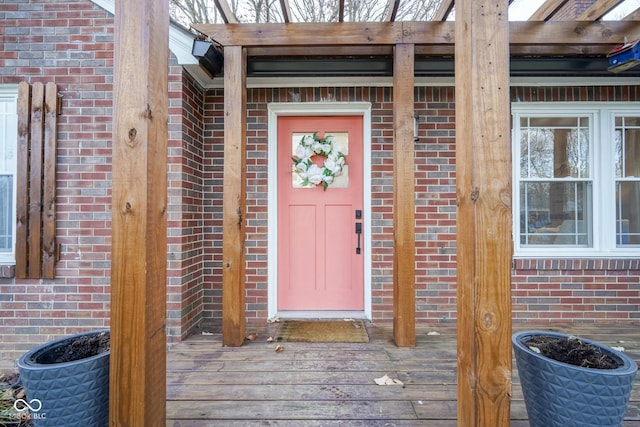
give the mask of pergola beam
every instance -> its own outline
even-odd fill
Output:
[[[387,8],[387,12],[384,18],[384,21],[388,22],[392,22],[395,21],[397,14],[399,8],[400,0],[388,0]]]
[[[594,21],[601,19],[605,15],[625,0],[599,0],[594,3],[577,18],[577,20]]]
[[[401,44],[395,47],[393,81],[393,101],[394,139],[393,143],[394,211],[394,237],[393,276],[394,280],[393,305],[393,331],[395,344],[402,347],[415,346],[415,209],[415,193],[414,104],[414,69],[415,59],[414,46],[410,44]]]
[[[433,18],[434,21],[445,21],[448,17],[454,7],[454,0],[442,0],[439,5]]]
[[[547,21],[553,17],[569,0],[546,0],[533,14],[529,19],[531,21]]]
[[[233,12],[227,0],[213,0],[225,24],[237,24],[238,22],[237,18]]]
[[[511,271],[512,251],[511,222],[511,162],[509,76],[509,25],[507,21],[507,4],[488,0],[458,0],[456,12],[455,80],[456,132],[456,191],[457,195],[456,234],[457,253],[458,373],[458,427],[508,427],[510,423],[510,407],[512,359],[511,344]]]
[[[640,7],[634,11],[629,14],[622,19],[625,21],[636,21],[640,20]]]
[[[113,99],[112,183],[111,335],[110,374],[110,426],[145,426],[154,427],[166,425],[166,370],[167,188],[169,4],[155,0],[115,1],[115,42]]]
[[[246,53],[242,46],[225,46],[224,51],[224,132],[223,206],[223,224],[222,309],[222,345],[227,346],[241,346],[245,338],[245,284],[246,198]]]
[[[329,47],[350,47],[369,46],[373,47],[412,43],[418,52],[424,46],[439,48],[448,46],[453,48],[455,37],[454,22],[410,22],[356,23],[344,22],[340,23],[247,24],[242,24],[230,26],[222,24],[196,24],[193,28],[224,46],[234,45],[249,48],[256,47],[267,48],[300,47],[313,48],[322,46]],[[637,21],[564,21],[542,22],[541,21],[508,22],[510,44],[513,50],[532,47],[541,50],[545,47],[559,55],[577,55],[576,46],[600,47],[604,53],[623,42],[626,36],[637,33]]]
[[[283,16],[283,19],[285,23],[287,23],[291,22],[291,14],[289,2],[288,0],[280,0],[280,4]]]

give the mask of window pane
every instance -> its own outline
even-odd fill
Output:
[[[520,241],[522,245],[566,245],[584,247],[591,247],[591,204],[590,183],[583,181],[563,182],[548,181],[544,182],[520,182]]]
[[[632,118],[626,117],[622,118],[618,117],[615,122],[621,121],[620,125],[616,126],[615,137],[615,144],[616,178],[634,177],[640,177],[640,127],[640,118]]]
[[[12,252],[13,212],[13,207],[12,203],[13,199],[13,176],[0,175],[0,252]]]
[[[590,142],[588,123],[588,117],[555,118],[551,117],[544,118],[530,118],[521,130],[520,151],[521,155],[520,162],[521,178],[589,178],[590,174],[589,160]]]
[[[619,183],[616,193],[616,203],[617,207],[616,212],[617,223],[616,230],[616,243],[618,246],[625,245],[640,245],[640,181],[635,182],[623,182]]]
[[[615,142],[616,182],[616,243],[617,247],[628,245],[640,245],[640,117],[616,117]]]

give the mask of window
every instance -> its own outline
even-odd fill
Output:
[[[17,116],[16,109],[17,87],[4,87],[0,85],[0,263],[11,264],[15,263],[15,230],[16,164],[17,142]]]
[[[546,103],[526,104],[513,105],[514,130],[513,134],[514,202],[513,208],[516,255],[541,256],[561,256],[626,255],[640,247],[640,106],[628,104],[606,104]]]

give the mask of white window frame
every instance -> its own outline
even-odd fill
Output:
[[[6,144],[14,144],[13,149],[13,187],[12,204],[13,208],[12,229],[12,248],[10,252],[0,252],[0,264],[9,265],[15,264],[16,225],[15,216],[15,210],[17,194],[16,176],[17,168],[17,109],[18,85],[0,85],[0,102],[6,102],[13,103],[14,107],[15,118],[14,122],[15,126],[12,130],[5,126],[4,118],[0,119],[0,124],[3,129],[0,129],[0,155],[5,155],[5,150]],[[0,171],[0,173],[4,173],[4,171]]]
[[[615,160],[614,156],[615,126],[615,116],[640,116],[640,103],[622,102],[523,102],[512,104],[512,121],[513,207],[513,223],[514,257],[519,258],[583,258],[587,257],[620,258],[637,257],[640,247],[636,246],[616,247]],[[522,117],[575,117],[588,116],[592,119],[590,134],[592,139],[589,153],[590,173],[592,180],[592,247],[542,245],[522,245],[520,239],[520,132],[520,122]]]

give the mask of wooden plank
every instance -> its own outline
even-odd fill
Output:
[[[599,45],[583,45],[573,44],[566,46],[562,45],[542,44],[537,46],[531,45],[511,45],[511,57],[522,56],[560,56],[605,55],[614,47],[619,46],[620,42],[612,42]],[[344,46],[328,47],[321,46],[312,48],[314,55],[321,56],[391,56],[393,52],[393,46]],[[309,56],[309,47],[294,46],[292,47],[255,47],[247,49],[247,56]],[[454,56],[454,45],[420,45],[415,47],[416,56]]]
[[[321,383],[357,385],[371,385],[373,378],[379,378],[391,372],[385,371],[349,371],[325,372],[320,376],[318,371],[297,371],[293,373],[285,371],[262,371],[257,375],[248,375],[247,371],[240,368],[236,370],[208,371],[204,372],[196,371],[179,372],[175,371],[167,373],[167,382],[169,390],[178,385],[186,384],[190,386],[201,385],[237,385],[241,384],[254,386],[271,385],[300,385]],[[440,365],[443,370],[424,370],[420,369],[412,371],[398,370],[396,377],[407,385],[427,385],[432,386],[449,385],[455,387],[457,383],[455,373],[452,367],[455,363],[454,359]]]
[[[237,25],[207,24],[197,24],[192,27],[224,46],[239,45],[246,47],[280,48],[288,46],[304,46],[308,48],[319,46],[369,46],[373,49],[385,45],[395,45],[401,43],[411,43],[415,45],[454,46],[455,30],[453,22],[431,22],[342,23],[242,24]],[[539,46],[544,45],[553,46],[557,53],[575,54],[575,46],[617,46],[624,37],[637,32],[637,23],[632,21],[558,21],[540,22],[523,21],[509,23],[509,37],[511,45]]]
[[[238,22],[237,18],[233,12],[227,0],[213,0],[225,24],[237,24]]]
[[[403,401],[377,401],[374,406],[365,401],[327,401],[311,402],[301,399],[290,401],[223,401],[219,402],[205,401],[190,401],[183,404],[179,401],[170,401],[167,406],[168,417],[172,419],[179,419],[184,417],[190,420],[197,419],[210,419],[214,418],[219,420],[240,419],[247,421],[254,420],[263,422],[262,420],[287,417],[287,419],[300,421],[307,420],[363,420],[417,420],[411,402]]]
[[[397,14],[400,2],[400,0],[388,0],[387,7],[387,12],[384,18],[384,21],[388,22],[392,22],[395,21]]]
[[[166,234],[167,190],[168,92],[168,3],[151,0],[127,1],[115,1],[114,109],[112,155],[113,159],[111,304],[110,426],[164,426],[166,414],[166,266],[167,240]]]
[[[622,19],[625,21],[639,21],[640,19],[640,7],[637,8],[637,9],[629,14]]]
[[[394,282],[393,305],[394,340],[397,346],[415,346],[415,210],[415,180],[414,171],[415,167],[414,132],[414,71],[415,53],[413,44],[400,44],[395,47],[393,80],[394,160],[394,231],[393,278]]]
[[[587,9],[576,19],[579,21],[595,21],[600,19],[609,12],[625,0],[599,0],[595,2]]]
[[[22,279],[28,277],[28,247],[27,243],[28,235],[28,227],[29,185],[28,181],[29,173],[30,120],[31,100],[31,89],[29,84],[25,82],[21,82],[18,86],[17,113],[18,125],[17,169],[16,184],[17,191],[16,206],[16,268],[15,272],[16,278]]]
[[[547,21],[553,17],[569,0],[546,0],[533,14],[529,19],[529,21]]]
[[[246,206],[246,54],[242,46],[226,46],[224,50],[224,127],[223,214],[223,247],[222,310],[223,346],[241,346],[245,339],[245,270]]]
[[[42,182],[43,165],[44,111],[44,86],[42,82],[37,82],[32,85],[31,104],[29,164],[29,197],[28,220],[28,277],[33,278],[39,278],[41,273],[42,211],[42,193],[43,189]]]
[[[311,402],[336,400],[336,394],[348,395],[352,402],[362,401],[433,400],[431,401],[449,400],[454,401],[456,397],[456,384],[444,385],[431,384],[427,387],[408,386],[404,387],[380,386],[374,383],[372,377],[368,384],[344,384],[328,387],[323,383],[294,385],[290,384],[262,384],[259,388],[252,384],[216,384],[216,394],[211,394],[211,384],[194,385],[194,384],[172,386],[168,395],[168,400],[206,400],[212,402],[226,400],[250,401],[305,400],[309,405]]]
[[[360,23],[348,22],[334,23],[295,23],[283,24],[273,23],[251,24],[243,24],[235,26],[227,26],[219,24],[196,24],[192,26],[197,31],[207,35],[222,45],[227,46],[237,45],[246,47],[257,46],[312,46],[325,45],[329,46],[344,45],[361,45],[396,44],[402,37],[402,23]]]
[[[434,21],[445,21],[448,17],[454,7],[454,0],[442,0],[439,5],[433,18]]]
[[[56,165],[58,98],[57,86],[52,81],[46,84],[44,111],[45,115],[44,130],[44,171],[43,180],[44,184],[43,199],[42,226],[42,277],[46,279],[55,279],[56,251]]]
[[[504,119],[510,115],[509,94],[509,25],[507,19],[507,5],[486,0],[458,0],[456,8],[455,69],[456,97],[456,118],[457,254],[458,371],[458,427],[508,427],[510,418],[511,368],[512,358],[511,341],[511,265],[512,253],[511,230],[511,170],[509,121]]]
[[[283,16],[283,19],[285,23],[289,23],[291,20],[291,13],[290,9],[289,2],[288,0],[280,0],[280,4]]]

